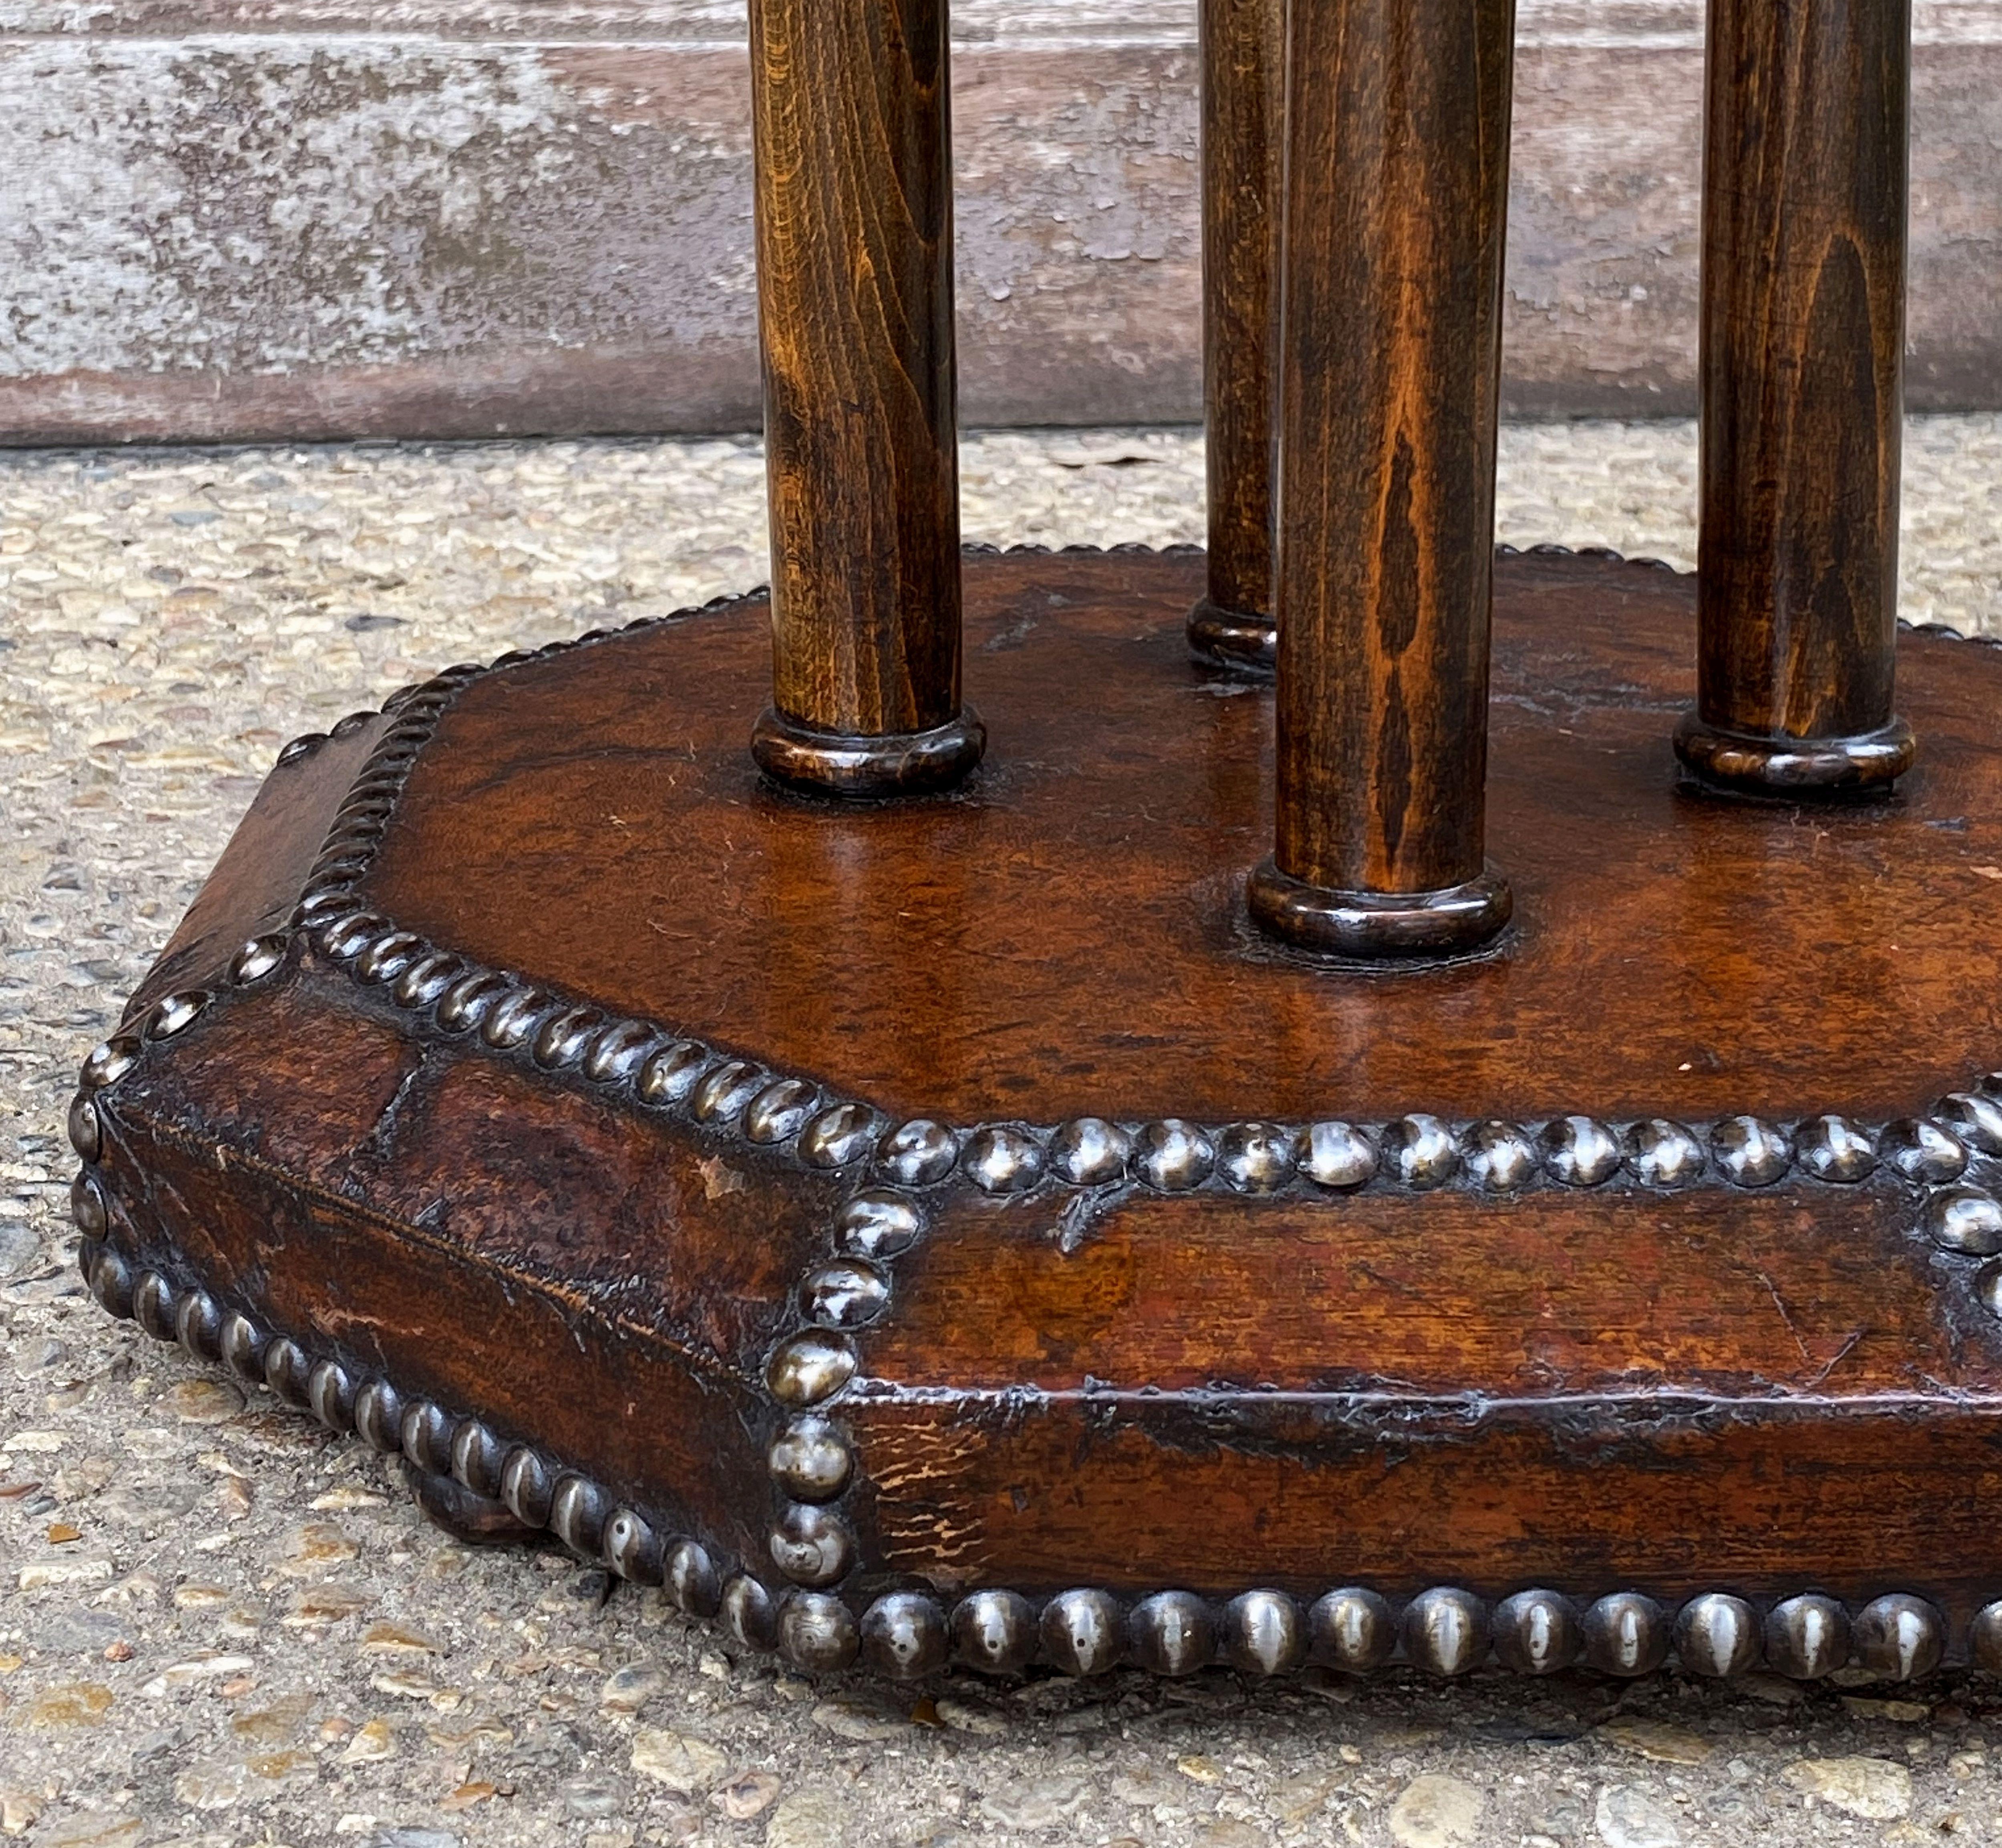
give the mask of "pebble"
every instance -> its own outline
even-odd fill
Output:
[[[857,1742],[876,1742],[898,1737],[909,1730],[909,1721],[902,1714],[862,1697],[843,1696],[819,1702],[811,1710],[811,1723],[844,1739]]]
[[[113,1562],[105,1558],[64,1558],[45,1560],[20,1567],[16,1578],[19,1589],[24,1591],[108,1582],[113,1576]]]
[[[578,1777],[560,1786],[557,1793],[566,1814],[575,1818],[596,1819],[617,1815],[626,1806],[626,1794],[620,1786],[605,1780]]]
[[[69,1682],[52,1688],[29,1708],[28,1724],[47,1730],[96,1725],[113,1705],[114,1696],[110,1689],[99,1683]]]
[[[734,1820],[749,1820],[764,1812],[778,1797],[783,1787],[781,1780],[773,1773],[761,1770],[745,1772],[722,1786],[715,1794],[715,1800],[727,1816]]]
[[[1701,1763],[1714,1749],[1708,1741],[1685,1727],[1641,1716],[1618,1716],[1596,1728],[1596,1736],[1603,1742],[1651,1760],[1687,1766]]]
[[[1927,1703],[1906,1700],[1853,1696],[1844,1696],[1842,1703],[1845,1710],[1856,1718],[1878,1719],[1906,1724],[1924,1722],[1931,1717],[1932,1710]]]
[[[242,1798],[251,1782],[252,1773],[247,1763],[239,1760],[221,1760],[196,1764],[180,1772],[173,1780],[175,1798],[185,1806],[204,1811],[220,1811],[232,1808]]]
[[[252,1658],[239,1654],[206,1653],[173,1664],[145,1683],[141,1692],[149,1699],[161,1699],[170,1693],[208,1682],[228,1680],[253,1668]]]
[[[86,1811],[64,1818],[40,1832],[33,1848],[135,1848],[148,1832],[143,1818],[115,1812]]]
[[[8,1281],[28,1272],[40,1260],[41,1248],[40,1237],[26,1221],[0,1220],[0,1281]]]
[[[787,1797],[773,1810],[764,1830],[765,1848],[839,1848],[850,1839],[851,1804],[832,1791],[810,1788]]]
[[[206,1426],[224,1423],[239,1416],[246,1408],[242,1393],[235,1385],[225,1381],[204,1376],[179,1382],[162,1395],[161,1404],[183,1424]]]
[[[1794,1790],[1850,1815],[1871,1820],[1895,1820],[1907,1815],[1912,1805],[1913,1788],[1910,1771],[1903,1764],[1868,1756],[1801,1759],[1787,1766],[1782,1774],[1784,1781]]]
[[[667,1677],[658,1670],[647,1665],[631,1665],[616,1671],[605,1682],[598,1696],[600,1709],[612,1714],[633,1714],[666,1686]]]
[[[985,1794],[979,1805],[983,1815],[1006,1828],[1031,1830],[1047,1829],[1076,1814],[1088,1801],[1090,1792],[1088,1780],[1079,1773],[1061,1773],[1027,1777]]]
[[[950,1729],[981,1736],[999,1736],[1009,1731],[1009,1721],[1005,1713],[989,1703],[964,1696],[948,1693],[937,1696],[933,1707],[940,1724]]]
[[[379,1762],[389,1757],[393,1751],[392,1734],[388,1721],[377,1717],[360,1726],[341,1755],[340,1762],[347,1765]]]
[[[1648,1793],[1634,1786],[1608,1785],[1599,1791],[1594,1818],[1597,1833],[1606,1848],[1678,1848],[1683,1839],[1678,1824],[1669,1811]]]
[[[644,1729],[635,1734],[631,1759],[632,1770],[657,1782],[677,1794],[686,1796],[708,1788],[720,1779],[727,1766],[727,1755],[703,1738],[668,1729]]]
[[[1484,1801],[1481,1790],[1461,1778],[1446,1773],[1428,1773],[1414,1778],[1393,1803],[1387,1820],[1390,1835],[1400,1848],[1470,1848],[1480,1841]]]

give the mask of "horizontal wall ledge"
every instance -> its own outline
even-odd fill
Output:
[[[748,89],[741,9],[683,0],[7,0],[0,23],[0,441],[11,444],[644,433],[745,428],[758,423]],[[1197,111],[1193,3],[1098,0],[1062,7],[957,6],[954,73],[963,417],[971,424],[1184,421],[1200,415]],[[1505,406],[1514,416],[1686,414],[1694,406],[1701,8],[1657,0],[1526,4],[1519,33],[1505,354]],[[1917,9],[1908,392],[1915,410],[2002,408],[2002,0],[1955,0]]]

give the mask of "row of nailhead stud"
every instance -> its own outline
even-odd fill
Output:
[[[925,1592],[895,1591],[873,1599],[858,1619],[842,1599],[809,1588],[776,1596],[748,1573],[724,1573],[699,1542],[661,1537],[645,1516],[528,1446],[507,1445],[481,1424],[309,1355],[291,1338],[269,1334],[198,1288],[179,1288],[92,1238],[80,1257],[91,1289],[106,1308],[206,1360],[222,1362],[326,1423],[505,1505],[527,1525],[547,1528],[573,1550],[638,1583],[663,1586],[689,1615],[717,1618],[742,1647],[779,1651],[801,1670],[826,1672],[864,1658],[879,1671],[906,1678],[929,1673],[953,1661],[984,1672],[1014,1673],[1038,1661],[1071,1675],[1092,1675],[1125,1664],[1174,1677],[1221,1662],[1257,1675],[1284,1674],[1311,1662],[1358,1673],[1401,1659],[1438,1676],[1462,1675],[1491,1659],[1518,1672],[1541,1675],[1578,1664],[1627,1677],[1658,1669],[1673,1650],[1684,1669],[1707,1676],[1733,1676],[1760,1665],[1807,1680],[1854,1663],[1882,1677],[1905,1680],[1928,1674],[1944,1657],[1948,1628],[1935,1606],[1909,1594],[1885,1594],[1854,1613],[1821,1594],[1792,1596],[1764,1611],[1725,1592],[1700,1595],[1672,1613],[1641,1593],[1615,1592],[1583,1607],[1556,1592],[1529,1589],[1491,1604],[1456,1588],[1433,1588],[1398,1608],[1376,1591],[1347,1586],[1306,1603],[1279,1590],[1252,1589],[1219,1606],[1185,1592],[1163,1591],[1128,1603],[1100,1589],[1069,1590],[1036,1606],[1017,1592],[983,1589],[947,1606]],[[2002,1600],[1978,1613],[1968,1641],[1978,1665],[2002,1671]]]

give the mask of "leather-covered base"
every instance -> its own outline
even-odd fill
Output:
[[[85,1267],[106,1306],[467,1492],[459,1523],[500,1508],[804,1668],[1201,1667],[1564,1665],[1827,1672],[1854,1654],[1887,1674],[1970,1656],[2002,1665],[2002,1080],[1985,1077],[2002,1039],[2002,657],[1958,638],[1907,636],[1899,687],[1921,755],[1887,801],[1812,814],[1691,795],[1671,747],[1693,661],[1693,581],[1608,556],[1498,560],[1488,854],[1515,894],[1514,926],[1488,955],[1381,972],[1326,967],[1271,947],[1243,912],[1245,875],[1270,849],[1270,689],[1188,661],[1184,620],[1203,582],[1199,553],[970,555],[966,688],[990,730],[986,760],[951,793],[857,808],[774,789],[745,749],[764,696],[768,613],[761,596],[441,678],[288,751],[112,1041],[91,1056],[73,1117]]]

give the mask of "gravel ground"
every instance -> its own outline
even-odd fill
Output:
[[[716,441],[40,455],[0,459],[0,1832],[42,1845],[358,1843],[416,1848],[509,1843],[1096,1844],[1399,1843],[1404,1848],[1994,1840],[2002,1824],[2002,1686],[1964,1675],[1912,1689],[1591,1678],[1247,1686],[1222,1672],[1165,1688],[1135,1678],[989,1688],[956,1678],[897,1697],[858,1683],[811,1686],[728,1653],[663,1603],[549,1552],[470,1553],[423,1524],[383,1461],[104,1318],[75,1281],[59,1122],[77,1064],[163,941],[282,743],[440,665],[694,601],[761,578],[762,469],[754,444]],[[969,441],[964,470],[969,537],[1163,542],[1200,536],[1201,448],[1186,432],[995,434]],[[1502,536],[1610,545],[1691,561],[1693,432],[1665,424],[1539,427],[1504,436]],[[2002,417],[1918,420],[1907,444],[1906,614],[2002,632]]]

